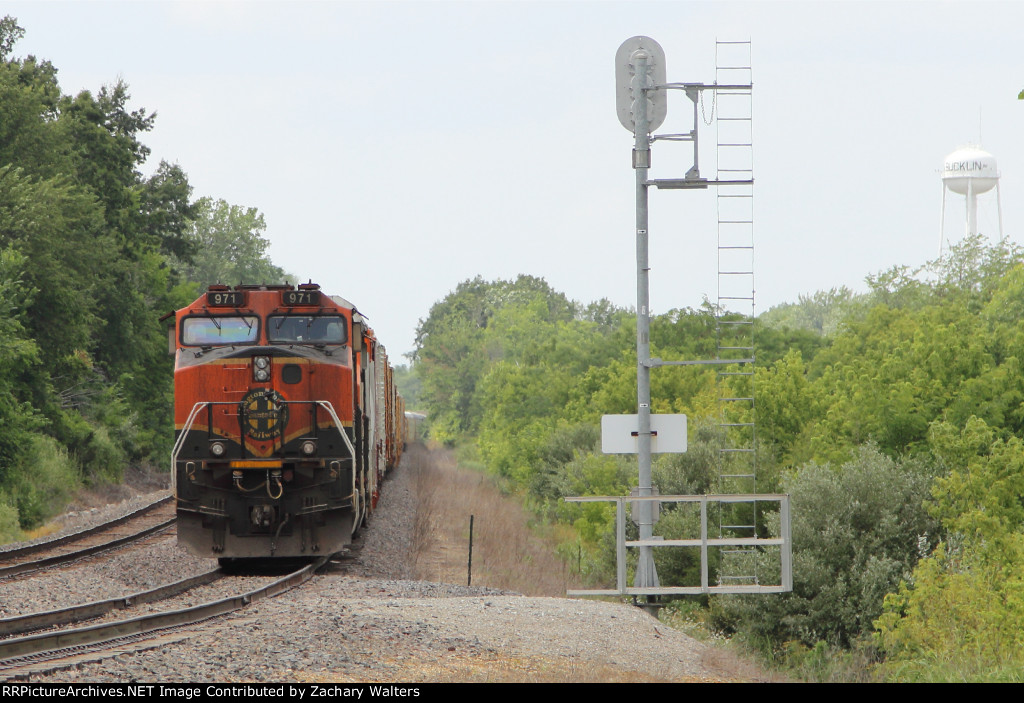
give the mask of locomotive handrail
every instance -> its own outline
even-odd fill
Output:
[[[172,449],[171,458],[171,488],[172,494],[176,497],[177,493],[176,488],[176,477],[177,457],[194,422],[196,417],[201,409],[211,404],[211,401],[200,401],[194,405]]]
[[[216,404],[221,405],[233,404],[233,402],[200,401],[194,405],[172,450],[172,474],[181,448],[184,443],[186,434],[190,431],[196,417],[201,410],[207,406]],[[343,424],[329,401],[318,400],[312,402],[323,407],[329,414],[334,424],[338,430],[352,458],[356,460],[356,451],[344,428]],[[282,401],[284,405],[297,404],[305,404],[311,401]]]
[[[219,404],[232,404],[212,401],[200,401],[194,405],[172,449],[171,460],[171,484],[172,494],[176,495],[176,476],[177,458],[180,451],[190,430],[201,410],[210,405]],[[352,458],[353,467],[357,461],[356,451],[338,415],[329,401],[317,400],[313,403],[324,408],[330,416]],[[303,404],[310,401],[282,401],[286,404]],[[355,474],[353,470],[353,497],[355,494]]]
[[[336,413],[330,401],[318,400],[313,402],[322,407],[327,411],[338,430],[354,462],[357,460],[356,451],[344,428],[340,419]]]
[[[350,452],[352,459],[352,492],[351,496],[353,509],[355,513],[353,524],[353,532],[362,518],[360,514],[359,502],[357,497],[356,480],[356,469],[358,462],[354,446],[349,439],[340,420],[335,411],[332,404],[328,401],[319,400],[315,402],[327,411],[338,429],[341,436]]]

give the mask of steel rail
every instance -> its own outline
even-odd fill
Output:
[[[84,530],[42,542],[7,550],[0,549],[0,561],[45,550],[79,540],[136,518],[158,508],[172,500],[173,496],[167,495],[130,513],[115,519]]]
[[[224,575],[223,571],[216,569],[184,579],[149,590],[122,597],[92,602],[49,611],[43,611],[0,619],[0,636],[19,634],[49,627],[62,626],[100,617],[114,610],[130,608],[139,605],[155,602],[178,595],[193,588],[213,582]]]
[[[120,621],[61,631],[8,639],[0,642],[0,666],[9,669],[19,667],[19,662],[9,660],[46,653],[48,657],[59,658],[63,651],[90,645],[95,645],[125,637],[146,634],[152,635],[164,630],[195,624],[211,618],[238,610],[254,602],[277,595],[309,580],[315,572],[325,564],[331,555],[325,555],[312,563],[263,587],[241,594],[184,609],[151,614]]]
[[[19,574],[42,569],[64,563],[69,563],[90,556],[117,548],[167,529],[174,525],[177,517],[173,517],[149,527],[141,531],[100,544],[74,551],[37,560],[23,562],[11,565],[0,567],[0,579]]]

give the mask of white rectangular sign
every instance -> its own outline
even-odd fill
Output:
[[[638,454],[638,440],[639,420],[637,414],[629,415],[602,415],[602,452],[608,454]],[[651,442],[651,453],[685,453],[687,449],[687,417],[681,414],[652,414],[650,418],[652,435]]]

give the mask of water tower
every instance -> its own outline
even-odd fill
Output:
[[[966,197],[966,236],[978,234],[977,219],[977,195],[988,192],[995,186],[999,219],[999,238],[1003,237],[1002,228],[1001,203],[999,188],[999,175],[995,157],[976,146],[963,146],[945,157],[942,175],[943,185],[942,218],[940,230],[940,256],[945,239],[944,234],[946,189]]]

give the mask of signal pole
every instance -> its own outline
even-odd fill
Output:
[[[637,333],[637,381],[638,421],[637,445],[638,461],[638,495],[645,498],[652,495],[652,474],[650,362],[650,341],[648,203],[648,173],[650,165],[650,132],[660,126],[666,114],[666,101],[664,93],[653,89],[659,78],[664,82],[665,67],[664,52],[656,42],[648,37],[634,37],[623,43],[618,52],[616,63],[618,94],[617,102],[620,122],[634,133],[633,165],[636,185]],[[634,584],[637,588],[656,588],[659,584],[651,546],[641,546]],[[653,538],[653,503],[641,500],[635,507],[640,541]]]
[[[643,82],[637,102],[634,154],[634,165],[636,180],[636,245],[637,267],[637,338],[638,434],[639,496],[652,496],[652,470],[650,414],[650,368],[648,364],[650,357],[649,331],[648,188],[646,184],[650,162],[649,124],[647,112],[647,71],[649,55],[643,48],[633,53],[637,75]],[[634,585],[642,588],[659,586],[651,547],[641,547]],[[640,502],[639,507],[639,534],[641,541],[653,537],[652,507],[650,502]]]

